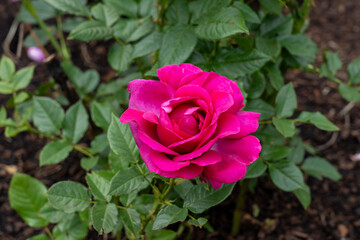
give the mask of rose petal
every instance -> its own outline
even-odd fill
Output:
[[[158,143],[157,126],[156,128],[157,125],[143,118],[144,113],[140,111],[132,109],[127,109],[122,115],[119,120],[123,123],[126,123],[132,121],[136,122],[137,126],[137,130],[136,134],[138,138],[141,142],[146,144],[154,150],[166,153],[173,155],[180,155],[159,142]],[[132,130],[133,134],[135,133]]]
[[[161,104],[166,101],[173,97],[173,90],[162,83],[158,81],[150,80],[137,79],[130,82],[128,86],[128,90],[130,93],[129,108],[139,110],[145,112],[150,112],[158,116],[160,116]]]
[[[220,139],[215,143],[213,149],[218,152],[222,155],[222,161],[213,165],[206,166],[202,175],[207,179],[210,179],[222,183],[230,183],[235,182],[243,178],[246,174],[247,166],[257,159],[261,150],[260,142],[256,137],[252,136],[247,136],[240,139],[227,139],[229,138]]]
[[[239,109],[240,109],[246,105],[243,102],[243,97],[241,92],[236,82],[237,81],[233,81],[229,80],[230,82],[230,84],[233,90],[233,94],[232,94],[234,102],[233,106],[231,107],[229,111],[233,113],[235,113],[239,111]]]
[[[190,161],[187,161],[177,162],[170,159],[164,154],[156,151],[151,150],[150,152],[150,156],[151,160],[160,170],[165,171],[176,171],[180,169],[189,165],[190,165]]]
[[[164,171],[157,167],[152,160],[151,155],[152,149],[145,145],[142,145],[140,149],[140,154],[143,160],[148,168],[150,172],[154,172],[165,177],[174,178],[178,177],[182,178],[189,179],[199,176],[202,172],[204,168],[200,166],[194,165],[196,164],[191,164],[188,166],[182,168],[177,171]]]
[[[198,98],[202,100],[209,106],[211,106],[211,98],[209,93],[204,89],[198,86],[194,85],[185,85],[176,90],[175,95],[175,97],[194,97]]]
[[[172,87],[175,91],[178,87],[183,85],[179,85],[181,79],[188,75],[194,74],[199,72],[203,72],[201,69],[191,64],[180,64],[179,66],[177,65],[168,65],[161,68],[157,70],[157,74],[161,82],[165,83]]]
[[[178,98],[173,98],[161,104],[161,108],[167,113],[168,113],[172,112],[174,108],[182,103],[195,99],[197,98],[195,97],[176,97]]]
[[[191,163],[200,166],[206,166],[220,162],[222,160],[222,156],[218,152],[211,150],[209,151],[208,151],[198,158],[191,160]]]
[[[254,136],[249,135],[239,139],[230,139],[228,138],[220,139],[214,144],[213,149],[221,154],[223,158],[230,159],[234,162],[238,162],[245,165],[249,165],[250,164],[257,159],[258,159],[260,151],[261,151],[261,147],[259,139]]]
[[[238,120],[234,115],[230,114],[222,114],[219,118],[217,124],[210,125],[217,130],[212,134],[211,138],[207,137],[199,138],[201,141],[196,149],[186,154],[179,155],[174,158],[174,161],[182,161],[196,158],[203,154],[204,152],[208,151],[219,138],[223,138],[237,133],[240,131],[240,124]],[[174,144],[173,144],[168,147],[175,150],[174,146],[181,147],[185,149],[193,142],[187,140]],[[203,131],[199,133],[203,135]]]
[[[254,132],[258,129],[259,123],[258,121],[260,116],[260,113],[245,111],[239,111],[235,116],[237,117],[240,123],[240,132],[237,134],[228,137],[231,138],[241,138],[250,134]]]
[[[245,176],[247,168],[247,166],[237,161],[233,161],[232,159],[223,156],[223,160],[221,162],[211,165],[206,166],[202,174],[204,177],[210,181],[212,180],[217,182],[224,183],[232,183],[237,181],[241,179]],[[219,186],[215,183],[215,188]]]
[[[212,122],[216,121],[218,117],[222,113],[228,110],[234,103],[234,101],[231,95],[232,94],[227,93],[227,92],[215,90],[211,94],[212,101],[214,109],[214,113],[213,117]]]
[[[179,86],[189,85],[195,85],[202,86],[208,79],[209,78],[213,77],[212,73],[208,72],[199,72],[195,74],[188,75],[181,79]]]
[[[211,93],[212,92],[216,90],[226,92],[232,95],[234,103],[230,110],[230,112],[234,113],[244,106],[243,101],[243,97],[239,88],[236,82],[219,75],[215,73],[213,73],[212,77],[208,79],[203,86],[203,87]]]

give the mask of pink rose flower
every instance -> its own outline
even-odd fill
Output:
[[[215,189],[221,187],[221,183],[232,183],[242,179],[245,175],[248,165],[257,159],[261,150],[260,142],[256,137],[249,135],[257,130],[260,113],[239,110],[244,106],[242,94],[235,81],[230,80],[213,72],[206,72],[191,64],[182,64],[178,65],[169,65],[158,69],[157,73],[160,81],[137,79],[130,82],[128,88],[130,94],[129,107],[121,116],[120,120],[123,124],[128,122],[136,143],[139,147],[141,156],[150,171],[169,178],[179,177],[189,179],[199,176],[201,180],[209,182]]]

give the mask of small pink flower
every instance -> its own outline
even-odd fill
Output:
[[[190,179],[199,176],[202,181],[210,182],[213,188],[219,188],[222,183],[232,183],[241,179],[245,176],[248,165],[257,159],[261,150],[260,142],[256,137],[249,135],[257,130],[260,113],[239,110],[244,106],[242,95],[235,81],[230,80],[213,72],[206,72],[190,64],[182,64],[178,65],[170,65],[160,68],[157,72],[160,81],[137,79],[130,82],[128,88],[130,95],[129,107],[120,118],[121,122],[129,124],[142,158],[149,170],[165,177],[174,178],[178,177]]]
[[[41,48],[37,47],[29,47],[27,50],[27,54],[30,59],[36,62],[42,62],[44,61],[46,57]]]

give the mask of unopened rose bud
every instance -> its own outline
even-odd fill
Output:
[[[27,50],[27,54],[30,59],[36,62],[42,62],[44,61],[46,57],[44,53],[41,48],[37,47],[29,47]]]

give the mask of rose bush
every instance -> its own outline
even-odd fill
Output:
[[[235,81],[230,80],[214,72],[206,72],[191,64],[182,64],[178,65],[169,65],[158,69],[157,73],[160,81],[139,79],[131,81],[128,87],[130,93],[129,108],[121,115],[120,122],[129,123],[136,142],[139,147],[141,156],[150,171],[171,178],[179,177],[188,179],[200,176],[201,180],[211,183],[213,188],[219,188],[222,183],[232,183],[244,178],[248,165],[258,158],[261,148],[259,140],[253,136],[249,135],[257,130],[260,113],[239,110],[244,106],[242,94]]]

